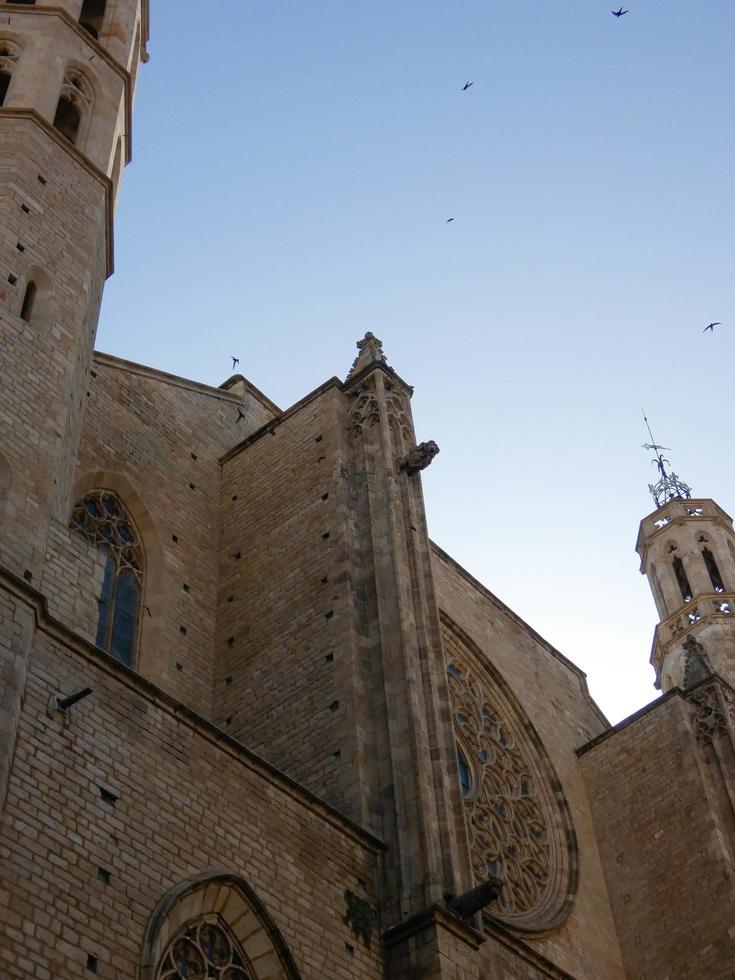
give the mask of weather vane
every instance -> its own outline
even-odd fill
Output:
[[[657,467],[661,478],[654,484],[649,484],[649,489],[655,501],[657,507],[662,507],[674,499],[691,499],[691,488],[679,479],[673,471],[667,472],[666,465],[670,465],[670,461],[662,455],[662,451],[670,451],[665,447],[656,443],[644,410],[643,417],[648,432],[651,439],[650,443],[643,444],[643,448],[654,453],[656,458],[651,461]]]

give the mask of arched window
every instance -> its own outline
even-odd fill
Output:
[[[159,903],[151,916],[144,943],[139,974],[140,980],[291,980],[301,980],[298,969],[275,923],[251,887],[236,875],[213,872],[175,886]]]
[[[713,553],[707,548],[703,548],[702,553],[703,559],[707,568],[714,591],[720,593],[726,591],[725,586],[721,577]]]
[[[20,315],[23,320],[27,322],[31,322],[37,291],[37,287],[35,282],[31,280],[27,282]]]
[[[13,43],[0,37],[0,106],[4,105],[9,89],[12,75],[19,53],[19,48]]]
[[[673,568],[680,590],[684,602],[689,602],[693,599],[693,594],[683,563],[678,556],[673,559]]]
[[[89,114],[93,101],[91,85],[82,73],[76,69],[71,67],[66,70],[53,124],[72,144],[77,145],[83,121]]]
[[[112,491],[96,490],[85,494],[72,511],[71,525],[106,556],[102,587],[98,602],[99,615],[96,639],[96,645],[128,666],[134,665],[140,617],[143,570],[143,553],[138,532],[119,498]]]
[[[96,39],[99,38],[104,20],[106,4],[106,0],[84,0],[79,19],[80,26]]]
[[[172,941],[158,973],[159,980],[194,980],[198,978],[222,978],[226,980],[253,980],[253,974],[239,945],[222,922],[211,916],[186,926]]]

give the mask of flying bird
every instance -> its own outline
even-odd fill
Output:
[[[630,11],[621,7],[616,11],[615,10],[611,11],[611,13],[618,18],[629,12]]]
[[[445,223],[449,223],[455,221],[455,217],[451,217],[447,219]]]
[[[233,363],[232,366],[233,372],[235,368],[239,363],[239,358],[236,357],[231,355],[231,359]]]
[[[238,406],[238,414],[237,421],[238,425],[241,420],[246,418],[245,414],[242,411]]]
[[[721,322],[711,322],[704,328],[703,332],[706,332],[708,330],[713,333],[714,331],[714,327],[720,325],[722,325]]]
[[[466,91],[475,83],[472,81],[466,81],[462,89],[462,91]]]

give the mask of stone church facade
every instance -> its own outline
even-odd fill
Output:
[[[660,506],[642,521],[637,548],[659,612],[652,657],[663,696],[613,728],[588,695],[584,674],[429,539],[420,476],[438,447],[416,441],[409,384],[388,364],[379,339],[367,333],[346,379],[332,378],[284,411],[238,374],[216,389],[93,350],[104,282],[113,270],[113,215],[122,169],[131,156],[133,95],[148,36],[148,0],[7,0],[0,4],[0,913],[0,977],[69,980],[96,975],[124,980],[225,980],[429,978],[440,980],[650,980],[735,977],[735,705],[734,700],[735,537],[729,515],[662,472]]]

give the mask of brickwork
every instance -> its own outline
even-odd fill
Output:
[[[21,576],[26,570],[38,577],[49,516],[59,516],[68,499],[75,451],[79,436],[84,376],[89,364],[105,272],[106,187],[33,118],[0,112],[0,365],[5,383],[0,387],[0,444],[14,475],[6,511],[15,533],[2,539],[0,551],[5,562]],[[33,277],[42,285],[30,323],[19,318],[26,284]]]
[[[549,646],[501,602],[469,576],[436,546],[434,550],[434,577],[440,609],[459,625],[485,654],[507,684],[539,736],[557,774],[570,811],[580,857],[577,892],[564,925],[545,936],[528,939],[528,946],[573,976],[604,979],[623,976],[619,953],[585,788],[575,749],[607,726],[588,694],[583,674]]]
[[[235,736],[332,803],[355,815],[339,773],[351,770],[354,760],[353,698],[351,693],[352,651],[349,586],[340,566],[344,563],[345,516],[338,505],[343,459],[339,435],[343,396],[337,387],[330,385],[224,462],[222,479],[219,608],[215,686],[218,722]]]
[[[677,692],[654,704],[581,752],[580,760],[587,787],[627,976],[652,980],[696,980],[729,980],[733,977],[735,902],[732,851],[735,839],[730,798],[724,781],[731,785],[733,770],[732,726],[712,741],[698,741],[693,731],[694,705]],[[724,804],[720,812],[718,795]]]
[[[383,976],[379,945],[366,946],[345,921],[345,889],[375,902],[375,879],[380,848],[332,812],[206,726],[162,696],[158,697],[119,665],[92,650],[79,654],[40,631],[36,636],[0,844],[3,939],[0,948],[2,977],[71,980],[84,974],[88,954],[97,957],[100,977],[136,978],[149,917],[164,894],[181,881],[216,868],[240,874],[257,893],[281,931],[304,979],[328,977],[367,980]],[[94,694],[73,708],[69,725],[45,712],[50,693],[72,691],[90,685]],[[100,787],[117,798],[105,803]],[[109,881],[102,881],[99,868],[109,873]]]
[[[143,600],[142,628],[137,670],[208,717],[212,717],[213,672],[219,528],[220,456],[274,414],[270,403],[246,391],[240,394],[191,383],[98,354],[85,398],[85,425],[75,480],[76,495],[95,487],[117,490],[141,534],[147,564]],[[75,629],[81,624],[72,618],[66,622]]]

